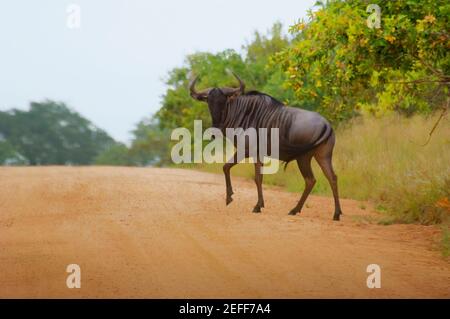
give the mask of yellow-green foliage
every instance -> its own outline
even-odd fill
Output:
[[[398,116],[392,116],[379,119],[368,117],[360,117],[337,129],[337,139],[333,161],[338,178],[341,197],[362,200],[369,200],[375,203],[380,211],[385,211],[387,216],[386,222],[417,222],[425,224],[442,222],[450,218],[450,125],[448,117],[444,117],[435,131],[429,143],[424,145],[437,117],[420,117],[406,118]],[[281,168],[277,174],[264,176],[264,184],[284,186],[288,191],[299,192],[303,190],[304,183],[295,162],[291,162],[285,171]],[[328,183],[314,160],[313,167],[317,181],[312,193],[331,196]],[[239,164],[232,169],[232,175],[253,178],[254,169],[252,164]],[[189,167],[211,172],[222,172],[222,164],[202,164]]]
[[[307,20],[302,20],[289,28],[295,37],[289,46],[274,55],[271,61],[276,67],[281,66],[286,76],[285,86],[293,90],[297,100],[302,107],[313,107],[335,123],[352,117],[360,110],[369,111],[375,114],[382,114],[394,110],[409,114],[427,114],[439,107],[448,95],[448,87],[439,84],[448,78],[450,70],[449,37],[448,29],[450,12],[449,0],[423,0],[419,1],[403,0],[388,1],[376,0],[367,1],[357,0],[318,1],[314,10],[309,12]],[[378,28],[372,28],[367,25],[368,14],[366,10],[369,4],[380,6],[380,24]],[[406,86],[397,82],[410,82]]]

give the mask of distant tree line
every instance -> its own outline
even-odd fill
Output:
[[[14,109],[0,113],[0,163],[10,165],[45,165],[49,164],[64,165],[84,165],[91,164],[95,157],[116,143],[108,134],[94,125],[89,121],[70,109],[63,103],[48,100],[43,102],[32,102],[28,111]]]
[[[126,165],[130,166],[141,165],[157,165],[162,162],[166,162],[166,146],[169,136],[164,130],[160,129],[155,119],[145,119],[138,123],[133,132],[133,140],[130,147],[116,141],[104,131],[99,128],[63,103],[48,100],[41,102],[31,102],[29,110],[14,109],[7,111],[0,111],[0,165],[89,165],[93,164],[104,165]]]

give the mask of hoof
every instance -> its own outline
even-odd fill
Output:
[[[295,215],[299,212],[295,210],[291,210],[288,214],[289,215]]]
[[[253,213],[261,213],[261,208],[257,206],[255,206],[253,210]]]
[[[231,196],[229,197],[227,197],[226,200],[226,205],[229,205],[233,200]]]
[[[343,213],[340,211],[338,211],[334,213],[333,220],[338,221],[340,220],[340,215]]]

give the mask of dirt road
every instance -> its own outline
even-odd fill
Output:
[[[297,216],[286,215],[300,196],[274,188],[265,187],[266,207],[261,214],[250,213],[256,201],[254,182],[233,177],[234,201],[226,207],[223,176],[178,169],[88,167],[84,168],[46,167],[41,168],[0,168],[0,297],[84,297],[225,298],[231,297],[284,298],[338,297],[450,297],[450,264],[441,257],[435,246],[435,241],[439,234],[438,228],[414,225],[381,226],[364,222],[364,216],[373,214],[370,208],[362,209],[360,203],[344,199],[342,222],[332,222],[332,199],[312,196],[302,214]],[[68,289],[66,285],[66,266],[77,263],[81,268],[81,289]],[[381,289],[368,289],[366,266],[377,263],[381,268]]]

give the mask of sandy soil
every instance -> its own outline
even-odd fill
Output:
[[[287,216],[300,194],[287,193],[277,188],[265,188],[265,208],[262,214],[250,213],[256,201],[256,190],[253,182],[233,177],[234,201],[225,207],[225,189],[223,176],[178,169],[88,167],[82,168],[46,167],[42,168],[0,168],[0,297],[74,297],[235,298],[384,297],[450,297],[450,263],[442,258],[436,247],[439,228],[414,225],[383,226],[364,222],[372,213],[370,207],[363,209],[361,203],[344,199],[342,222],[332,222],[332,199],[323,197],[311,196],[306,209],[298,216]],[[68,289],[66,285],[66,266],[73,263],[81,266],[81,289]],[[381,289],[368,289],[366,266],[373,263],[381,266]]]

